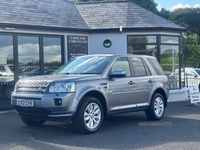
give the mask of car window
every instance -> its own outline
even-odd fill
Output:
[[[111,58],[111,56],[89,56],[87,55],[83,57],[79,57],[71,61],[63,66],[54,73],[57,74],[62,73],[71,74],[101,74],[106,67],[109,62]]]
[[[148,76],[152,75],[149,68],[145,62],[143,61],[146,72],[147,76]]]
[[[113,64],[111,69],[113,70],[111,71],[119,69],[123,69],[126,73],[126,76],[131,76],[130,66],[128,60],[128,58],[126,57],[118,57]]]
[[[163,75],[164,73],[160,65],[156,59],[151,58],[147,58],[148,60],[151,64],[157,75]]]
[[[200,76],[200,69],[195,69],[195,70]]]
[[[133,76],[146,76],[147,74],[145,68],[145,67],[141,58],[136,57],[132,57],[131,60],[133,68]]]

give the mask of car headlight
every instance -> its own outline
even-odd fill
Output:
[[[75,92],[75,83],[73,82],[69,82],[71,83],[51,83],[49,90],[50,93],[58,93],[71,92]]]
[[[18,91],[17,90],[18,82],[20,81],[16,82],[15,86],[14,87],[14,92]]]

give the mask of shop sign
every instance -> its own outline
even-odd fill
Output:
[[[79,56],[86,55],[88,54],[88,37],[86,36],[72,35],[68,35],[67,37],[68,53],[68,60],[72,59]]]

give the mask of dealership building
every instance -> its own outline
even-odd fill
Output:
[[[0,87],[1,93],[0,108],[6,106],[10,99],[4,100],[3,96],[9,98],[9,90],[12,90],[14,83],[19,79],[31,75],[40,75],[47,74],[56,69],[74,57],[83,55],[104,53],[131,54],[141,54],[150,55],[156,57],[169,78],[171,93],[183,92],[184,86],[179,78],[171,78],[170,75],[176,69],[182,67],[181,56],[183,49],[183,34],[186,29],[167,20],[137,5],[130,1],[124,0],[95,2],[75,3],[65,0],[0,0],[0,77]]]

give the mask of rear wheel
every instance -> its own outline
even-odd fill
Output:
[[[86,134],[94,133],[99,129],[103,121],[104,116],[103,113],[103,108],[101,104],[98,99],[97,99],[93,97],[84,97],[77,110],[77,112],[74,119],[73,118],[73,122],[75,126],[77,131],[83,133],[88,133]]]
[[[31,118],[21,117],[21,119],[26,125],[31,126],[39,126],[45,123],[46,120],[36,119]]]
[[[159,120],[163,118],[165,112],[165,108],[164,99],[162,95],[158,93],[155,93],[152,98],[151,103],[149,107],[145,112],[148,119],[153,120]]]

